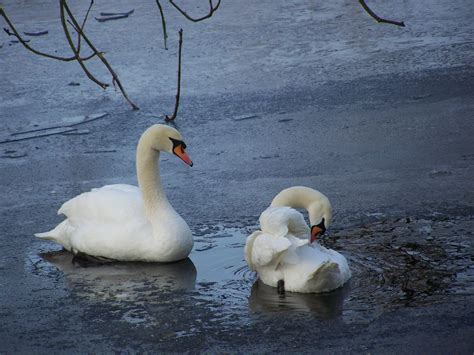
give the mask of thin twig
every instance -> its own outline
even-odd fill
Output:
[[[103,22],[111,20],[121,19],[124,18],[128,18],[134,11],[134,9],[124,13],[100,13],[102,14],[100,15],[104,17],[96,17],[94,18],[99,22]]]
[[[92,74],[87,68],[83,62],[79,57],[79,51],[75,46],[70,34],[67,24],[64,9],[65,11],[66,1],[62,0],[60,2],[60,15],[61,21],[65,35],[70,46],[77,59],[78,64],[79,64],[89,79],[98,85],[103,89],[106,89],[108,86],[108,84],[102,82],[95,78]],[[68,16],[72,19],[72,14]],[[80,32],[80,29],[75,30]]]
[[[92,7],[94,3],[94,0],[91,0],[90,4],[82,23],[81,30],[83,32],[90,12]],[[78,34],[78,38],[77,51],[80,52],[81,46],[81,41],[82,35],[81,37],[80,33],[76,33]]]
[[[134,13],[134,9],[131,10],[126,12],[100,12],[100,16],[115,16],[126,15],[130,15]]]
[[[156,3],[159,9],[162,23],[163,34],[164,44],[165,50],[168,50],[167,45],[167,40],[168,36],[167,34],[166,23],[164,14],[163,9],[159,0],[156,0]]]
[[[365,0],[359,0],[359,2],[366,12],[372,17],[379,23],[386,23],[391,24],[402,27],[405,27],[405,25],[403,21],[397,21],[386,19],[384,19],[380,17],[371,10],[366,3]]]
[[[24,34],[28,36],[41,36],[45,35],[49,33],[49,31],[45,30],[41,31],[35,32],[29,32],[23,31]]]
[[[129,16],[125,14],[122,15],[111,16],[103,17],[95,17],[95,19],[99,22],[105,22],[107,21],[121,19],[126,18]]]
[[[127,102],[131,105],[133,110],[137,110],[140,108],[134,104],[129,98],[119,79],[117,75],[113,69],[105,58],[102,52],[98,51],[91,41],[89,39],[81,29],[77,21],[68,6],[66,0],[60,0],[61,5],[63,6],[72,22],[73,26],[78,33],[82,36],[84,40],[90,48],[99,58],[109,71],[113,78],[113,82],[117,83],[119,88]]]
[[[173,0],[169,0],[169,1],[184,17],[193,22],[197,22],[210,18],[219,7],[222,0],[218,0],[217,5],[214,7],[212,0],[209,0],[210,9],[208,14],[200,18],[194,18],[190,16],[176,4],[175,4]]]
[[[51,131],[35,135],[33,135],[17,138],[8,139],[0,141],[0,145],[1,144],[16,142],[28,140],[45,137],[56,135],[57,135],[70,132],[77,131],[77,128],[61,128],[55,131]]]
[[[10,36],[13,36],[17,38],[20,43],[28,50],[38,55],[45,57],[62,61],[67,62],[74,61],[78,59],[75,55],[71,57],[62,57],[42,52],[35,49],[28,45],[29,40],[24,40],[19,33],[2,8],[0,6],[0,15],[4,18],[8,25],[10,29],[4,27],[4,31]],[[83,62],[91,59],[97,54],[94,53],[87,57],[80,58]]]
[[[165,120],[166,121],[173,121],[177,116],[179,105],[180,96],[181,76],[181,67],[182,49],[183,35],[183,31],[181,28],[179,31],[179,41],[178,62],[178,77],[177,90],[175,104],[174,112],[173,112],[172,116],[170,116],[166,115]]]
[[[73,127],[92,122],[93,121],[100,119],[109,115],[109,113],[103,112],[105,113],[94,114],[90,115],[82,116],[83,118],[79,121],[73,123],[67,124],[63,124],[57,125],[38,128],[27,130],[11,133],[11,136],[15,136],[22,135],[29,133],[37,132],[55,129],[62,128],[69,128]]]

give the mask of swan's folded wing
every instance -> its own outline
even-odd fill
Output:
[[[341,287],[348,279],[342,274],[338,264],[332,261],[328,260],[320,265],[319,267],[312,272],[308,274],[306,281],[310,288],[319,292],[324,292],[332,290]]]
[[[87,192],[83,193],[64,203],[59,210],[58,214],[65,214],[72,223],[79,220],[86,220],[90,223],[96,220],[102,223],[106,222],[119,221],[145,218],[144,209],[140,193],[137,187],[126,185],[109,185],[101,188],[97,188]]]
[[[268,207],[261,215],[259,219],[262,231],[269,234],[282,237],[290,234],[299,237],[306,238],[309,236],[310,230],[301,213],[294,209],[289,207]]]
[[[244,251],[245,259],[251,270],[252,271],[256,271],[256,269],[252,261],[252,256],[253,244],[256,238],[257,237],[263,233],[260,231],[256,231],[249,236],[247,237],[245,246]]]
[[[273,236],[265,233],[261,233],[254,238],[251,254],[251,260],[254,267],[256,269],[263,266],[269,266],[273,265],[276,267],[280,261],[284,253],[290,248],[291,244],[287,238],[283,237]]]
[[[288,264],[298,264],[301,260],[299,253],[301,248],[304,248],[308,246],[309,240],[307,239],[302,239],[292,236],[293,235],[289,235],[285,237],[290,241],[291,245],[291,247],[289,247],[282,260],[283,263]]]

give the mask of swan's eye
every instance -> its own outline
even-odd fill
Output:
[[[320,228],[322,232],[320,233],[323,234],[324,234],[326,230],[325,223],[325,218],[322,218],[322,221],[316,226]]]
[[[314,225],[311,227],[310,240],[311,243],[315,241],[319,235],[324,235],[326,231],[325,223],[325,219],[323,218],[321,222],[317,225]]]
[[[181,146],[182,146],[183,149],[186,149],[186,145],[183,141],[175,139],[174,139],[170,137],[169,139],[172,141],[173,145],[173,151],[176,147]]]

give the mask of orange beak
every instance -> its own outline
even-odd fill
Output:
[[[323,229],[317,226],[312,226],[310,236],[310,243],[312,243],[317,240],[317,238],[323,231]]]
[[[177,156],[188,165],[192,167],[193,166],[193,162],[192,161],[185,150],[181,144],[180,144],[173,148],[173,153]]]

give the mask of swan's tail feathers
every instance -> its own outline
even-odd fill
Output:
[[[54,241],[56,240],[55,236],[53,234],[54,230],[51,230],[51,231],[40,233],[34,233],[35,237],[42,239]]]
[[[324,263],[313,272],[308,275],[308,284],[311,284],[311,289],[315,292],[325,292],[342,286],[344,282],[341,277],[341,272],[338,264],[330,261]]]
[[[67,220],[64,220],[64,221],[57,225],[54,229],[47,232],[39,233],[34,233],[35,237],[37,237],[41,239],[52,241],[62,245],[63,246],[67,249],[69,250],[70,249],[70,245],[67,231],[68,227],[69,224]]]

